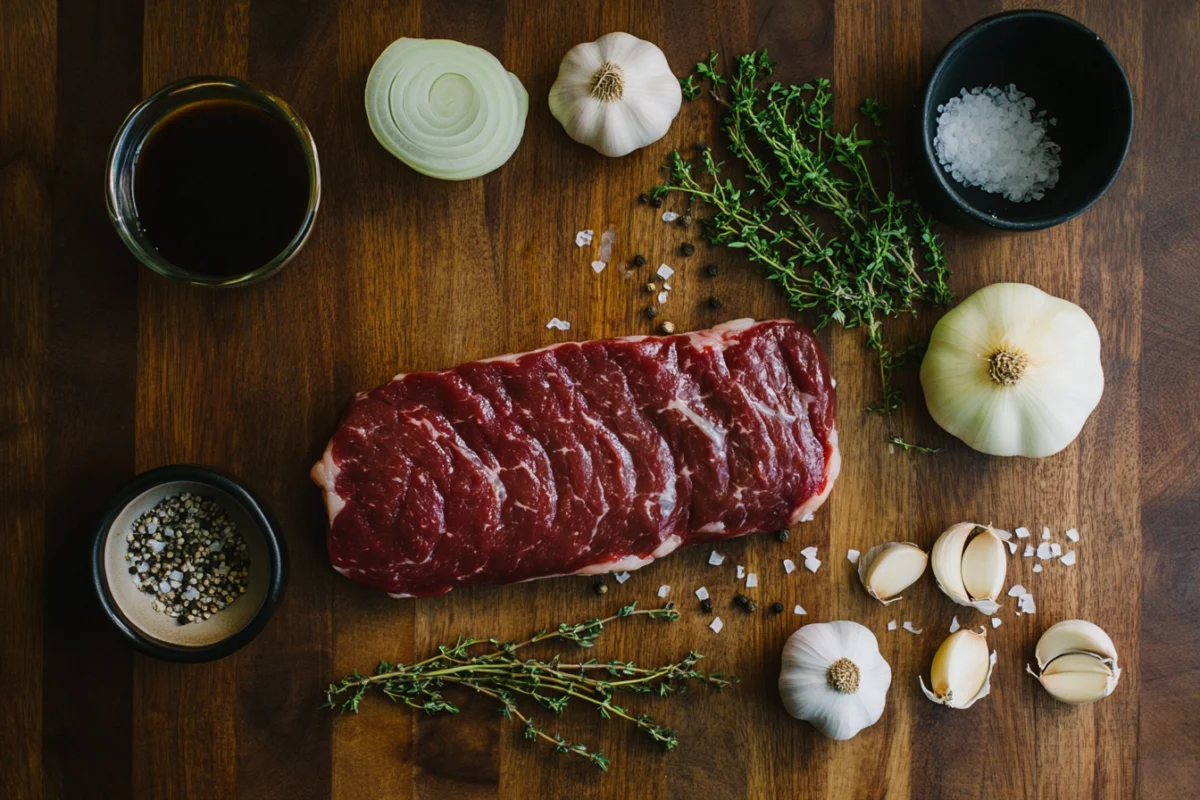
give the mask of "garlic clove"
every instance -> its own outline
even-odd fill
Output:
[[[886,605],[901,599],[900,593],[917,581],[924,572],[928,562],[928,555],[914,543],[889,542],[875,547],[859,558],[858,573],[861,583],[870,595]]]
[[[972,607],[989,616],[994,614],[1001,608],[995,598],[1003,587],[1004,574],[999,571],[1008,569],[1004,557],[1003,542],[1011,538],[1010,532],[968,522],[955,524],[942,533],[934,544],[931,555],[932,566],[939,588],[959,605]],[[973,599],[964,580],[964,562],[966,551],[975,540],[984,535],[991,537],[973,551],[969,563],[972,587],[984,595]],[[1000,556],[999,563],[994,562],[993,555],[997,549]],[[999,586],[991,597],[987,596],[999,581]]]
[[[1112,669],[1107,661],[1095,655],[1088,653],[1068,653],[1057,658],[1050,662],[1042,672],[1043,676],[1054,675],[1064,673],[1082,673],[1101,674],[1107,676],[1112,676]]]
[[[1091,653],[1111,661],[1115,671],[1119,674],[1116,648],[1108,634],[1095,624],[1085,620],[1062,620],[1046,630],[1038,642],[1035,653],[1039,669],[1044,671],[1049,663],[1066,653]]]
[[[962,579],[962,563],[963,553],[969,536],[978,526],[973,523],[966,522],[953,525],[941,534],[935,542],[931,552],[931,560],[935,579],[943,592],[961,604],[968,605],[971,601]]]
[[[979,633],[964,629],[949,635],[938,648],[931,670],[932,691],[926,687],[923,678],[918,678],[922,689],[930,701],[958,709],[968,708],[990,692],[990,678],[996,659],[996,654],[993,650],[989,655],[986,639],[986,629],[981,628]]]
[[[989,529],[974,537],[967,545],[963,553],[961,565],[961,577],[966,590],[970,597],[975,600],[995,600],[1002,592],[1007,570],[1007,560],[1003,541]]]
[[[1068,653],[1055,659],[1048,664],[1038,679],[1049,694],[1057,700],[1070,704],[1086,704],[1098,701],[1112,693],[1119,679],[1119,670],[1113,669],[1107,659],[1088,653]]]

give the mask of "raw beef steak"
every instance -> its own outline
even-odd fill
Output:
[[[311,475],[323,490],[330,521],[328,548],[334,567],[348,577],[400,597],[436,595],[468,584],[501,584],[567,574],[584,574],[636,569],[684,545],[773,530],[808,519],[828,495],[839,470],[834,393],[821,347],[809,330],[789,321],[735,320],[705,332],[572,343],[466,364],[444,372],[405,374],[354,399]]]

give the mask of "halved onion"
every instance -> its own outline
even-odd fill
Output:
[[[392,154],[421,174],[445,180],[464,180],[487,174],[505,163],[517,148],[523,135],[528,108],[528,95],[520,81],[486,50],[456,41],[401,38],[384,50],[372,68],[366,84],[365,101],[369,124],[378,141]]]

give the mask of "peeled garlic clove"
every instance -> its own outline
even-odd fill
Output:
[[[1042,672],[1043,676],[1055,675],[1065,673],[1080,673],[1099,674],[1107,676],[1112,676],[1112,669],[1104,659],[1089,653],[1068,653],[1057,658],[1050,662]]]
[[[1038,679],[1049,694],[1057,700],[1070,704],[1088,704],[1107,697],[1115,689],[1119,679],[1119,671],[1115,671],[1104,658],[1086,653],[1069,653],[1051,661]]]
[[[1002,558],[999,564],[989,561],[992,543],[986,542],[973,552],[971,562],[971,580],[977,590],[983,592],[984,596],[973,599],[964,581],[964,561],[969,538],[987,535],[995,538],[1003,557],[1003,541],[1012,537],[1008,532],[969,522],[954,524],[941,534],[933,546],[931,556],[932,568],[940,589],[959,605],[972,607],[990,616],[1000,609],[994,598],[1000,594],[998,590],[991,598],[985,595],[994,585],[998,571],[1007,568],[1007,561]],[[1000,574],[999,581],[1002,589],[1004,576]]]
[[[1060,621],[1046,630],[1038,642],[1035,653],[1039,669],[1044,671],[1048,664],[1060,656],[1069,653],[1091,653],[1111,661],[1115,670],[1117,666],[1117,653],[1113,641],[1104,630],[1090,621],[1076,619]]]
[[[964,549],[961,564],[961,577],[967,592],[973,600],[995,600],[1002,593],[1007,569],[1007,559],[1004,543],[992,530],[988,529],[974,537]]]
[[[927,698],[936,703],[959,709],[966,709],[990,692],[990,677],[996,661],[995,650],[989,654],[986,639],[986,629],[980,628],[979,632],[962,629],[948,636],[939,647],[932,664],[931,673],[932,690],[926,687],[923,678],[919,678],[921,687]]]
[[[860,581],[870,595],[886,605],[901,599],[899,595],[921,577],[928,562],[928,555],[913,543],[888,542],[873,548],[859,559],[858,570]]]

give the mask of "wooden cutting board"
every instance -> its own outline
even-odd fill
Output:
[[[660,43],[679,74],[708,53],[769,47],[784,80],[833,77],[841,122],[868,93],[894,106],[897,139],[935,54],[961,29],[1005,4],[933,0],[778,2],[372,2],[368,0],[112,0],[100,3],[7,0],[0,8],[0,460],[4,557],[0,562],[0,796],[16,798],[957,797],[1188,797],[1200,786],[1197,677],[1200,551],[1191,535],[1200,510],[1196,449],[1200,408],[1200,244],[1195,217],[1200,121],[1200,7],[1194,2],[1048,3],[1093,27],[1119,55],[1133,85],[1139,123],[1128,163],[1107,196],[1083,217],[1050,231],[992,239],[943,230],[959,297],[995,280],[1028,281],[1083,305],[1103,335],[1106,395],[1078,441],[1061,455],[1040,461],[984,458],[945,436],[929,421],[909,376],[907,409],[892,422],[895,432],[946,448],[933,457],[888,452],[888,424],[860,412],[876,384],[860,332],[822,332],[838,382],[845,467],[830,502],[785,545],[768,536],[727,543],[725,568],[707,566],[708,549],[679,552],[597,597],[588,578],[469,590],[418,602],[396,602],[336,576],[323,553],[324,513],[307,475],[348,396],[394,375],[564,341],[651,332],[639,283],[617,263],[595,276],[574,232],[615,226],[617,261],[639,254],[678,270],[664,317],[685,331],[733,318],[788,316],[782,297],[733,251],[714,251],[634,200],[655,183],[669,149],[715,137],[712,105],[687,104],[665,141],[615,161],[569,141],[544,103],[560,58],[571,45],[620,29]],[[320,148],[325,190],[314,236],[294,263],[269,283],[238,291],[204,291],[168,283],[136,265],[106,221],[100,186],[108,143],[125,112],[162,83],[199,72],[237,75],[282,95],[308,121]],[[114,487],[143,469],[176,462],[203,462],[237,473],[267,498],[283,524],[292,555],[291,589],[270,625],[251,646],[221,662],[190,667],[149,660],[126,649],[96,613],[83,567],[90,528]],[[461,716],[431,719],[373,702],[356,718],[317,711],[326,682],[382,658],[407,662],[462,633],[515,638],[540,626],[605,614],[632,600],[650,604],[663,583],[687,613],[670,628],[639,621],[606,632],[595,655],[651,662],[697,649],[743,681],[733,692],[629,702],[679,730],[680,747],[672,754],[579,708],[541,723],[603,750],[614,762],[608,776],[528,743],[486,703],[465,697]],[[990,698],[958,713],[927,703],[916,684],[952,619],[982,621],[939,594],[928,574],[901,604],[884,609],[859,590],[845,552],[895,538],[929,545],[944,526],[962,519],[1082,532],[1077,565],[1031,574],[1032,559],[1014,559],[1009,578],[1034,590],[1039,611],[1019,618],[1007,603],[990,638],[1000,655]],[[508,165],[481,180],[448,184],[416,176],[373,141],[362,109],[362,89],[374,56],[399,36],[450,37],[490,49],[527,85],[532,102],[524,141]],[[775,688],[782,642],[803,621],[789,612],[799,602],[810,620],[857,619],[876,632],[895,676],[884,718],[851,742],[830,743],[782,712]],[[1085,709],[1054,704],[1023,671],[1037,637],[1054,620],[1095,619],[1116,641],[1126,673],[1113,697]],[[758,572],[760,607],[779,599],[789,613],[744,617],[728,606],[734,563]],[[821,571],[784,576],[780,561],[810,544],[821,548]],[[727,628],[714,636],[691,594],[701,584],[714,591]],[[936,313],[890,330],[926,334]],[[888,620],[911,620],[923,633],[887,632]],[[567,334],[545,330],[553,315],[573,323]]]

